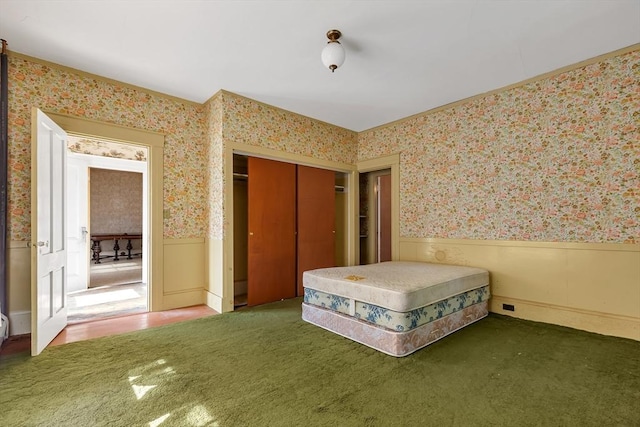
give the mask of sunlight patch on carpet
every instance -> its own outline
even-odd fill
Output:
[[[169,413],[167,413],[150,422],[149,423],[149,427],[157,427],[160,425],[172,415]]]
[[[205,426],[214,421],[214,418],[210,415],[205,407],[201,405],[197,405],[187,414],[186,420],[190,425],[197,426]],[[211,426],[218,426],[218,422],[214,422]]]
[[[174,367],[168,366],[158,371],[157,371],[161,366],[166,365],[166,359],[159,359],[145,366],[141,369],[144,374],[134,375],[129,375],[128,380],[134,393],[136,396],[137,400],[141,400],[146,394],[160,385],[161,384],[147,385],[139,385],[133,383],[137,381],[144,382],[157,381],[161,383],[164,381],[158,378],[162,375],[165,376],[175,374]],[[151,379],[152,376],[156,379]],[[151,422],[158,421],[155,420]]]
[[[133,384],[132,387],[137,399],[138,400],[142,399],[148,392],[157,387],[157,385],[141,386]]]
[[[131,289],[125,290],[118,290],[110,292],[106,292],[94,295],[85,295],[76,297],[77,305],[83,307],[107,303],[122,301],[139,298],[141,296],[135,290]]]

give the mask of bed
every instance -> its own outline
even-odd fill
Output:
[[[390,355],[400,357],[408,355],[488,315],[488,301],[490,297],[488,271],[480,268],[429,263],[392,261],[369,265],[327,268],[303,272],[304,299],[302,306],[302,317],[305,321]]]

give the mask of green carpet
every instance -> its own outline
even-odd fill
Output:
[[[0,426],[441,426],[640,426],[640,343],[553,326],[492,315],[405,358],[391,357],[301,321],[300,298],[235,312],[123,335],[52,347],[35,359],[23,354],[0,358]]]

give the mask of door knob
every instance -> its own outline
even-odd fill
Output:
[[[44,242],[42,241],[38,241],[36,245],[35,243],[34,246],[41,247],[45,246],[48,247],[49,245],[49,241]]]

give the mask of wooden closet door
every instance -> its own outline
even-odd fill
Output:
[[[296,165],[258,158],[248,157],[248,289],[248,305],[252,306],[294,297],[296,293],[296,242],[295,238],[296,216]]]
[[[320,268],[335,266],[335,172],[328,170],[298,165],[297,172],[298,231],[297,238],[298,253],[297,264],[297,293],[299,297],[303,295],[302,275],[304,271]]]

